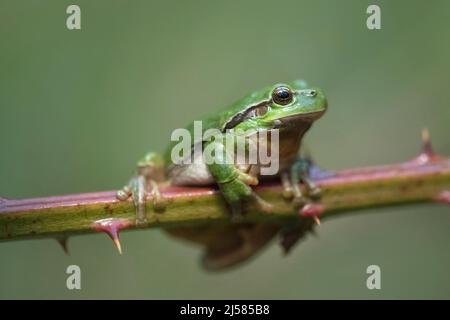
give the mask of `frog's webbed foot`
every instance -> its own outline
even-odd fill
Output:
[[[147,222],[146,215],[146,210],[145,210],[147,194],[146,185],[147,185],[145,177],[141,175],[137,175],[132,177],[127,185],[123,187],[123,189],[118,191],[116,195],[119,200],[126,200],[130,197],[132,197],[136,210],[136,224],[138,225],[143,224]]]
[[[260,210],[265,213],[269,213],[273,212],[273,205],[270,203],[266,201],[256,194],[257,193],[252,192],[252,197],[256,204],[259,210]]]
[[[283,187],[283,197],[286,199],[291,200],[296,207],[302,207],[307,204],[319,200],[321,195],[321,190],[310,177],[311,160],[299,157],[296,162],[292,166],[290,172],[283,172],[281,175],[281,179]],[[304,183],[305,189],[304,194],[301,190],[299,184],[301,181]]]
[[[300,181],[295,181],[295,179],[291,177],[290,173],[284,171],[281,175],[281,180],[283,189],[283,193],[282,194],[285,199],[293,202],[296,206],[300,206],[305,204],[307,200],[307,199],[303,194],[298,184],[299,182]]]
[[[283,191],[282,196],[287,200],[291,200],[295,207],[302,207],[310,202],[315,201],[319,199],[321,195],[321,189],[311,182],[310,184],[304,180],[306,192],[302,192],[299,185],[300,179],[293,177],[287,173],[282,173],[281,178],[283,187]]]
[[[283,189],[283,197],[288,200],[292,201],[295,208],[301,212],[308,208],[312,208],[320,198],[321,194],[321,190],[311,178],[311,169],[313,169],[311,160],[299,157],[288,172],[284,172],[281,174],[281,178]],[[320,224],[319,214],[314,213],[310,215],[302,215],[311,217],[313,219],[302,219],[286,226],[281,231],[281,245],[285,254],[287,254],[296,243],[309,231],[314,232],[314,226]],[[300,187],[300,182],[303,182],[305,187],[303,193]]]
[[[162,196],[160,192],[158,183],[154,180],[150,180],[149,182],[151,186],[151,190],[150,194],[152,199],[152,203],[153,207],[156,212],[160,212],[164,211],[167,205],[167,199],[163,196]]]
[[[136,210],[136,225],[144,224],[147,222],[146,213],[146,200],[148,195],[151,196],[153,207],[155,211],[161,211],[165,209],[166,203],[159,190],[159,187],[157,182],[163,180],[164,172],[163,163],[159,155],[152,153],[148,153],[143,160],[138,163],[137,174],[131,178],[127,185],[117,192],[117,198],[120,200],[126,200],[130,197],[132,197]]]

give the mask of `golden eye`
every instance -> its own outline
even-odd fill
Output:
[[[272,93],[272,98],[274,102],[280,105],[286,105],[293,101],[293,94],[291,90],[288,87],[284,86],[280,86],[276,88],[275,88],[273,92]]]

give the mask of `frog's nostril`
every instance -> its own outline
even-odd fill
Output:
[[[317,91],[315,90],[305,90],[301,92],[303,93],[302,94],[305,96],[311,97],[315,97],[317,95]]]

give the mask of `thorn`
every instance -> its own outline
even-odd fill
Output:
[[[319,226],[320,226],[321,222],[320,223],[320,218],[316,216],[314,216],[313,219],[315,223]]]
[[[318,225],[322,224],[321,223],[319,216],[325,211],[325,207],[321,204],[317,204],[309,203],[302,207],[299,212],[301,216],[306,217],[312,218],[314,222]]]
[[[113,241],[120,255],[122,255],[123,254],[121,244],[119,239],[118,236],[114,238],[113,237]]]
[[[66,236],[61,236],[63,237],[57,237],[56,240],[62,248],[66,255],[70,255],[70,253],[68,249],[68,239],[70,239]]]
[[[431,143],[429,131],[426,127],[422,131],[422,153],[423,153],[429,156],[434,156],[435,154]]]
[[[422,143],[421,153],[416,157],[410,161],[406,162],[407,165],[423,165],[432,162],[437,161],[442,159],[442,157],[436,154],[433,149],[431,141],[430,134],[427,128],[424,128],[421,133]]]
[[[124,219],[110,218],[106,218],[108,219],[103,219],[96,221],[92,224],[93,229],[99,232],[104,232],[108,234],[112,240],[120,255],[122,255],[122,249],[121,244],[119,238],[119,233],[122,229],[127,228],[132,225],[128,220]]]
[[[422,141],[425,143],[429,142],[430,138],[430,136],[428,128],[426,128],[426,127],[422,129]]]

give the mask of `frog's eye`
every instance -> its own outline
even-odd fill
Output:
[[[272,93],[272,98],[274,102],[280,105],[286,105],[293,101],[293,94],[291,90],[288,87],[284,86],[280,86],[276,88],[275,88],[273,92]]]

